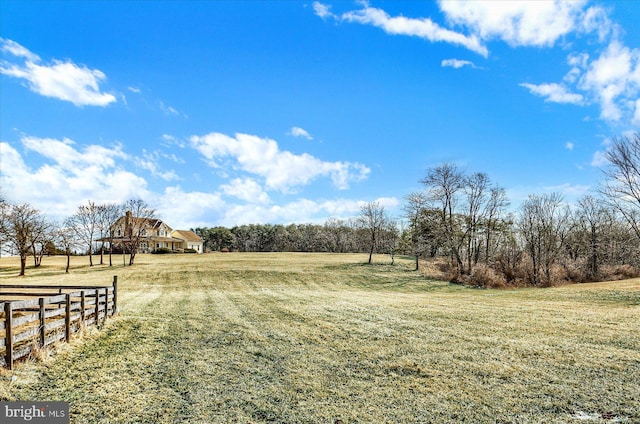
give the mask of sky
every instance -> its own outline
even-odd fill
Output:
[[[603,178],[604,155],[612,138],[640,130],[640,2],[556,1],[281,1],[57,1],[1,0],[0,5],[0,196],[11,203],[27,203],[59,221],[88,201],[107,203],[142,198],[170,227],[182,229],[261,223],[322,223],[329,218],[346,219],[357,215],[362,204],[378,201],[392,217],[401,218],[405,195],[425,189],[420,182],[430,168],[450,162],[466,173],[483,172],[506,191],[513,209],[531,194],[561,193],[568,203],[594,191]]]

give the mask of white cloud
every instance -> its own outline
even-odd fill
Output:
[[[149,203],[156,206],[157,215],[164,221],[174,229],[188,229],[200,227],[207,227],[215,225],[224,225],[216,221],[216,218],[224,215],[228,207],[218,193],[192,192],[186,192],[179,186],[166,187],[163,193],[157,194],[152,194],[146,198]]]
[[[565,86],[556,83],[540,84],[538,85],[526,83],[521,83],[519,85],[528,89],[531,93],[545,98],[545,101],[558,103],[583,104],[584,98],[581,94],[571,93],[568,90]]]
[[[446,60],[442,60],[441,65],[443,67],[452,67],[456,69],[463,68],[461,67],[468,66],[475,69],[477,67],[476,66],[473,62],[465,60],[453,59],[444,59]]]
[[[172,156],[162,155],[158,152],[148,152],[143,149],[143,156],[133,158],[133,161],[141,168],[149,171],[153,176],[158,177],[166,181],[172,181],[182,179],[172,170],[162,170],[159,164],[160,157],[166,157],[174,161],[178,159],[175,155]]]
[[[565,146],[566,149],[572,151],[574,148],[574,143],[569,141],[569,142],[566,143]]]
[[[258,223],[323,223],[328,217],[347,218],[356,216],[363,201],[342,198],[316,200],[299,198],[274,205],[258,181],[250,178],[237,178],[216,188],[213,192],[185,191],[179,186],[168,186],[158,191],[149,191],[146,179],[123,168],[128,164],[140,165],[139,159],[125,154],[120,145],[109,147],[93,145],[81,146],[69,139],[23,137],[20,144],[26,155],[39,155],[45,161],[39,166],[28,166],[19,150],[7,142],[0,142],[2,165],[0,169],[0,182],[3,197],[14,203],[28,203],[44,212],[52,218],[60,220],[74,213],[78,205],[90,200],[100,203],[111,202],[120,203],[133,198],[141,198],[155,208],[158,216],[174,228],[187,229],[202,226],[224,225],[228,227],[241,224]],[[384,198],[377,201],[389,208],[397,207],[399,201],[394,198]],[[143,152],[143,158],[158,159],[158,154]]]
[[[309,140],[313,140],[313,138],[308,131],[307,131],[302,128],[293,126],[291,129],[288,133],[290,135],[294,137],[303,137],[308,139]]]
[[[367,202],[350,199],[320,200],[318,201],[304,198],[300,198],[291,202],[280,205],[248,204],[227,204],[224,208],[224,213],[220,220],[220,225],[230,226],[243,224],[260,223],[323,223],[330,217],[342,219],[347,219],[357,216],[362,205]],[[382,198],[377,200],[386,207],[390,208],[395,207],[399,204],[397,198]]]
[[[149,194],[146,180],[119,167],[116,160],[126,157],[119,146],[108,148],[101,146],[87,146],[81,151],[75,148],[75,144],[72,140],[41,139],[33,137],[24,137],[21,142],[27,151],[37,153],[47,160],[44,164],[34,168],[27,166],[19,152],[7,142],[0,142],[2,154],[2,167],[0,171],[0,185],[7,200],[16,203],[29,203],[46,213],[58,218],[62,218],[73,213],[78,205],[90,199],[97,202],[121,202],[135,197],[147,198]]]
[[[95,69],[90,69],[83,65],[79,66],[69,61],[65,62],[54,60],[49,64],[39,64],[40,58],[22,46],[12,40],[0,39],[1,51],[10,53],[14,57],[25,59],[24,63],[2,61],[0,65],[0,73],[27,81],[29,89],[37,94],[70,102],[77,106],[105,106],[116,101],[116,97],[109,93],[101,92],[99,84],[107,78],[102,71]]]
[[[409,18],[402,16],[392,17],[382,9],[371,7],[365,2],[362,9],[346,12],[339,16],[332,14],[329,10],[329,6],[316,2],[313,7],[316,14],[324,19],[331,17],[348,22],[374,26],[384,30],[387,34],[398,35],[415,36],[433,42],[444,42],[464,47],[485,57],[488,57],[488,50],[475,35],[468,36],[442,27],[428,18]]]
[[[91,145],[87,146],[81,151],[75,148],[75,142],[67,138],[61,140],[49,138],[42,138],[26,136],[21,139],[22,144],[28,149],[54,161],[57,166],[72,171],[83,168],[92,167],[103,169],[114,167],[117,159],[128,159],[128,157],[123,151],[121,145],[117,144],[111,148],[107,148],[99,145]]]
[[[29,51],[29,50],[12,40],[0,38],[0,50],[9,53],[14,56],[18,57],[22,57],[32,62],[36,62],[40,61],[39,56]]]
[[[597,6],[591,6],[583,14],[580,21],[582,31],[587,33],[598,32],[598,37],[600,42],[604,42],[607,36],[613,34],[614,38],[618,36],[621,31],[619,27],[611,21],[606,10],[604,8]]]
[[[229,184],[221,185],[220,188],[224,194],[235,197],[250,203],[259,203],[263,204],[270,203],[269,196],[265,193],[260,185],[254,180],[250,178],[238,178],[233,180]]]
[[[334,17],[333,12],[332,14],[330,10],[331,6],[323,4],[317,1],[316,0],[313,4],[314,13],[318,16],[323,19],[326,19],[330,17]]]
[[[337,188],[342,189],[348,188],[351,181],[357,181],[366,178],[371,169],[358,163],[342,162],[326,162],[305,153],[297,155],[287,151],[281,151],[276,141],[247,134],[237,134],[233,137],[218,133],[212,133],[202,136],[192,136],[190,139],[192,146],[206,158],[211,166],[238,169],[265,178],[266,188],[286,192],[300,186],[306,185],[316,178],[323,176],[329,176]]]
[[[140,94],[142,90],[136,87],[130,86],[126,88],[133,93]]]
[[[630,49],[615,39],[600,56],[584,67],[585,71],[580,80],[579,87],[592,93],[600,103],[601,109],[601,118],[608,121],[619,121],[626,115],[634,116],[633,107],[640,89],[640,49]]]
[[[500,38],[512,46],[551,46],[560,38],[582,27],[584,0],[574,1],[555,0],[551,1],[520,1],[502,2],[477,0],[469,1],[445,1],[439,0],[439,6],[450,22],[468,27],[474,34],[485,40],[493,38]],[[596,13],[591,13],[589,22],[596,22]]]

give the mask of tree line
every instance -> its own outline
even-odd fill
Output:
[[[451,280],[482,286],[547,286],[564,282],[584,282],[637,276],[640,265],[640,133],[614,138],[606,153],[609,164],[604,173],[604,181],[596,192],[582,196],[575,205],[568,205],[559,193],[531,194],[516,211],[510,210],[505,190],[492,182],[485,173],[467,174],[452,164],[443,164],[430,169],[421,181],[425,190],[406,196],[405,210],[409,222],[410,246],[414,255],[442,256],[447,258],[444,267]]]
[[[402,220],[393,220],[378,202],[363,204],[357,217],[347,220],[330,219],[323,224],[264,225],[260,224],[195,229],[209,250],[233,250],[249,252],[281,251],[369,253],[369,264],[373,252],[395,254],[413,255],[418,270],[422,258],[440,258],[440,266],[450,280],[480,286],[547,286],[564,282],[583,282],[639,276],[640,260],[640,133],[614,138],[606,154],[609,164],[604,173],[604,181],[596,192],[582,196],[574,205],[567,204],[560,193],[531,194],[517,210],[512,210],[505,189],[494,183],[486,173],[468,173],[447,162],[429,169],[421,180],[422,190],[405,196]]]
[[[481,172],[468,173],[449,162],[430,168],[421,180],[422,190],[405,196],[402,218],[392,219],[379,202],[363,203],[357,216],[345,220],[332,218],[321,224],[251,224],[231,227],[204,227],[192,229],[202,238],[208,251],[270,252],[275,251],[304,252],[368,253],[370,264],[374,253],[388,253],[393,264],[395,254],[413,255],[418,270],[422,259],[433,258],[452,281],[481,286],[547,286],[563,282],[583,282],[637,276],[640,268],[640,133],[614,138],[606,154],[609,165],[604,172],[603,181],[598,190],[579,199],[576,204],[569,205],[559,193],[531,194],[516,211],[511,208],[505,190]],[[154,218],[156,213],[142,200],[131,200],[122,205],[88,203],[80,206],[74,215],[57,225],[48,222],[41,213],[28,205],[11,205],[2,201],[0,233],[2,245],[20,256],[23,276],[27,256],[34,256],[34,266],[38,266],[44,255],[61,250],[69,256],[72,249],[82,246],[93,266],[92,252],[98,248],[103,264],[104,244],[111,236],[108,229],[125,210],[131,210],[134,217]],[[129,237],[130,265],[140,243],[140,229]]]

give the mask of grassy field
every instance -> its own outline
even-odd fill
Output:
[[[387,257],[375,257],[377,263],[367,267],[365,255],[298,254],[231,254],[139,256],[134,267],[86,266],[87,258],[76,258],[70,275],[63,274],[64,258],[45,258],[42,268],[27,270],[27,278],[16,278],[18,262],[4,257],[0,262],[0,283],[108,284],[114,274],[120,277],[120,315],[98,332],[91,332],[42,360],[19,364],[14,371],[0,371],[0,400],[60,400],[70,402],[73,423],[349,423],[472,422],[505,423],[640,422],[640,280],[568,286],[548,289],[481,290],[430,280],[412,270],[412,261],[401,259],[390,267]]]

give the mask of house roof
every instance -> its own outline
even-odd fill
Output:
[[[186,230],[175,230],[172,232],[172,236],[175,237],[182,239],[186,241],[195,242],[201,242],[203,241],[201,237],[200,237],[192,231]]]
[[[129,215],[130,219],[135,220],[137,225],[145,226],[154,229],[158,229],[163,225],[167,227],[170,231],[174,231],[171,227],[165,223],[161,219],[153,218],[144,218],[136,217]],[[111,226],[121,225],[121,222],[126,222],[127,215],[123,215]]]

